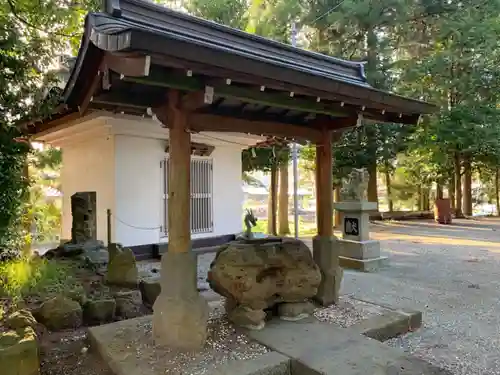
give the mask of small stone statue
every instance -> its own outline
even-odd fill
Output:
[[[345,181],[341,190],[341,199],[344,201],[367,201],[367,196],[369,173],[365,168],[354,168],[348,175],[347,181]]]
[[[252,239],[253,237],[252,228],[256,226],[258,220],[251,209],[246,209],[246,214],[244,218],[244,221],[246,228],[244,236],[247,239]]]

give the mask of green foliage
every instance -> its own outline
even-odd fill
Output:
[[[277,147],[255,148],[249,149],[242,151],[242,167],[244,172],[249,172],[259,170],[265,172],[269,172],[273,166],[277,166],[287,162],[288,164],[290,151],[288,147]]]
[[[27,259],[29,258],[21,258],[0,263],[0,296],[18,299],[29,295],[57,293],[74,287],[76,283],[73,267],[70,264],[54,260],[46,260],[39,258]]]
[[[0,260],[11,257],[16,255],[22,244],[21,218],[22,212],[22,203],[25,199],[29,181],[25,178],[24,171],[27,154],[29,151],[29,144],[17,140],[18,130],[11,126],[4,125],[4,129],[0,129]]]
[[[65,53],[68,48],[76,49],[80,42],[83,18],[89,9],[97,9],[98,0],[86,1],[83,6],[78,3],[70,4],[60,1],[38,2],[23,0],[7,0],[0,4],[0,222],[0,259],[16,255],[26,238],[29,221],[26,217],[27,210],[23,204],[28,200],[27,189],[29,182],[26,176],[25,166],[29,151],[29,145],[19,141],[20,131],[13,125],[21,120],[25,121],[46,114],[51,111],[58,99],[57,90],[49,92],[48,87],[53,86],[55,77],[51,70],[57,61],[57,57]]]
[[[188,11],[192,14],[225,25],[235,28],[244,29],[248,21],[248,17],[247,13],[248,9],[248,4],[246,0],[213,0],[209,1],[203,0],[190,0],[184,4]]]

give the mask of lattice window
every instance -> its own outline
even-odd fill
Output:
[[[191,234],[208,233],[213,232],[213,163],[212,159],[206,158],[191,158],[191,175],[190,188],[191,200],[190,204],[191,208],[190,218]],[[162,162],[163,176],[163,206],[164,210],[163,221],[163,231],[166,236],[168,233],[168,181],[169,159],[168,157]]]

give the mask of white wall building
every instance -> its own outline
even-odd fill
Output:
[[[111,240],[132,247],[151,246],[168,242],[166,206],[168,155],[168,129],[162,128],[157,121],[140,117],[99,112],[95,113],[69,124],[65,124],[37,136],[36,140],[46,142],[63,150],[63,164],[61,176],[63,199],[62,238],[71,239],[71,213],[70,196],[76,192],[95,191],[97,195],[97,239],[107,242],[107,209],[111,210]],[[213,150],[209,156],[192,156],[191,177],[191,222],[193,242],[203,238],[217,238],[242,232],[243,195],[241,179],[241,151],[261,141],[261,137],[235,133],[200,133],[192,135],[192,142],[212,146]]]

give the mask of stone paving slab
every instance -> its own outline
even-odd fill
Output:
[[[152,315],[141,317],[89,328],[89,337],[91,344],[91,350],[97,352],[107,364],[114,375],[289,375],[290,359],[280,354],[271,351],[259,343],[249,340],[242,333],[235,330],[225,321],[214,319],[209,325],[209,338],[204,349],[196,352],[181,352],[155,345],[152,339]]]
[[[309,375],[367,375],[450,375],[451,373],[431,365],[419,359],[411,357],[402,351],[391,347],[362,335],[349,328],[341,328],[334,325],[323,323],[312,318],[297,322],[271,321],[264,330],[249,332],[249,336],[271,349],[292,358],[292,374]]]
[[[412,332],[421,327],[422,323],[422,313],[417,311],[408,311],[387,309],[384,313],[379,315],[373,316],[367,319],[362,320],[349,327],[352,330],[358,333],[381,342],[394,338],[407,333]]]

